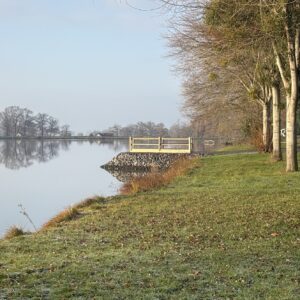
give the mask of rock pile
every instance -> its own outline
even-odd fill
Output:
[[[147,170],[155,168],[160,169],[166,169],[176,160],[182,157],[189,157],[195,155],[189,154],[179,154],[157,153],[136,153],[124,152],[119,154],[115,157],[109,162],[101,167],[108,170],[110,169],[119,170],[145,169]]]

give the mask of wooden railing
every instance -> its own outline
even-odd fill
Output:
[[[154,138],[147,138],[133,137],[135,138],[129,137],[129,148],[130,152],[141,153],[192,153],[192,137],[184,138],[160,138],[162,137]]]

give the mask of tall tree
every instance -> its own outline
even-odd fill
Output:
[[[299,1],[290,0],[280,1],[265,1],[261,0],[260,3],[262,18],[275,27],[270,29],[270,26],[266,26],[271,39],[277,66],[280,73],[286,96],[286,157],[287,163],[286,168],[287,172],[298,171],[297,148],[296,116],[297,112],[297,104],[299,96],[299,83],[300,61],[300,5]]]
[[[49,117],[48,120],[48,124],[47,131],[50,136],[54,136],[59,133],[59,124],[58,120],[52,117]]]
[[[274,146],[273,157],[277,159],[281,159],[279,130],[280,122],[279,118],[280,112],[279,110],[280,106],[279,100],[280,92],[276,73],[279,72],[282,80],[286,97],[287,160],[286,167],[286,171],[296,171],[298,168],[297,158],[296,119],[296,109],[299,96],[299,60],[300,56],[299,49],[299,33],[300,5],[299,1],[287,0],[243,0],[239,1],[229,0],[212,0],[203,2],[199,1],[203,9],[202,13],[197,12],[196,8],[198,1],[164,1],[185,9],[197,14],[199,20],[204,20],[204,23],[210,25],[210,33],[216,38],[224,41],[224,44],[215,48],[223,55],[223,51],[227,48],[231,49],[233,53],[239,53],[241,49],[245,56],[253,51],[257,53],[266,52],[267,56],[260,56],[257,61],[260,70],[264,70],[264,76],[265,80],[258,80],[258,86],[264,87],[259,90],[254,86],[255,95],[262,95],[264,100],[264,119],[268,119],[268,109],[266,106],[269,102],[268,98],[273,97],[273,140]],[[273,65],[277,65],[278,71],[275,73]],[[267,131],[265,126],[264,133],[265,138]],[[269,58],[265,64],[265,57]],[[241,64],[237,59],[237,65]]]
[[[43,136],[47,135],[47,129],[49,120],[49,116],[47,114],[43,113],[39,113],[35,118],[38,131],[38,133],[40,137],[45,137]]]

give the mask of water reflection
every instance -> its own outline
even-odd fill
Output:
[[[100,167],[122,151],[128,151],[128,140],[110,140],[0,140],[0,169],[1,191],[0,206],[0,237],[11,225],[17,225],[25,230],[34,230],[32,225],[20,210],[20,204],[24,208],[37,228],[62,210],[82,200],[94,195],[109,196],[117,194],[122,182],[128,181],[133,177],[145,176],[145,172],[139,172],[135,171],[130,173],[114,171],[111,175]]]
[[[18,170],[22,168],[27,168],[33,165],[34,162],[43,163],[47,162],[58,156],[59,156],[60,151],[68,151],[72,142],[79,144],[87,143],[87,141],[82,140],[78,140],[74,141],[65,139],[66,140],[6,140],[0,141],[0,164],[4,165],[8,169],[14,170]],[[126,147],[127,141],[121,140],[88,140],[88,143],[91,144],[106,145],[108,149],[114,152],[118,152]]]
[[[10,226],[15,225],[27,230],[34,230],[32,224],[20,209],[21,205],[37,228],[62,210],[89,197],[96,195],[105,196],[115,195],[119,190],[120,182],[104,170],[99,167],[106,163],[120,152],[129,150],[127,140],[94,140],[90,141],[66,140],[1,140],[0,145],[0,169],[1,191],[0,206],[0,237]]]
[[[105,170],[119,181],[125,183],[130,181],[135,178],[142,177],[148,174],[149,174],[150,170],[138,170],[130,171],[111,169],[105,169]]]
[[[119,181],[125,183],[130,181],[135,178],[142,177],[148,174],[152,171],[151,170],[139,169],[134,168],[129,170],[127,169],[119,169],[102,166],[103,169],[118,180]],[[220,142],[217,140],[202,140],[194,137],[193,142],[193,152],[200,155],[208,155],[213,153],[217,147],[219,147]],[[163,169],[160,170],[163,171]]]
[[[19,141],[13,140],[5,141],[0,143],[0,163],[4,165],[7,169],[17,170],[21,168],[26,168],[32,166],[35,160],[40,163],[49,161],[59,155],[59,150],[68,150],[71,142],[66,140],[62,142],[54,141],[49,141],[23,140]]]

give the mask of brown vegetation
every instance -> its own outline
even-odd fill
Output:
[[[72,220],[79,216],[80,213],[76,207],[71,207],[64,210],[51,219],[42,226],[40,230],[43,230],[56,225],[62,222]]]
[[[251,131],[250,140],[250,144],[254,146],[257,151],[261,153],[263,152],[267,153],[272,152],[272,142],[270,141],[266,144],[264,143],[263,138],[263,133],[261,128],[256,128]]]
[[[73,205],[73,209],[81,209],[89,206],[95,203],[105,200],[105,198],[104,197],[96,196],[95,197],[89,198],[86,199],[80,202],[74,206]]]
[[[153,170],[148,174],[144,176],[135,178],[128,182],[123,185],[120,190],[120,193],[125,195],[130,194],[135,194],[135,193],[147,191],[164,186],[168,184],[175,178],[182,175],[186,174],[188,170],[192,169],[195,163],[195,159],[187,158],[183,158],[185,159],[180,159],[174,162],[170,168],[165,171],[161,172],[157,170]]]
[[[13,226],[9,228],[5,234],[3,238],[6,239],[11,239],[18,236],[24,235],[25,233],[22,229],[17,227],[18,226]]]
[[[250,137],[250,144],[254,146],[257,151],[261,153],[262,152],[264,152],[265,148],[263,141],[263,137],[262,130],[261,128],[257,129],[257,128],[253,130],[252,131]]]

